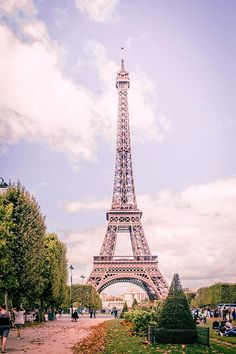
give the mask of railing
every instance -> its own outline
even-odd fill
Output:
[[[156,262],[158,258],[158,256],[94,256],[94,261],[102,261],[109,262],[113,261],[128,262],[141,261]]]
[[[150,326],[149,324],[148,329],[148,338],[147,338],[150,343],[150,344],[155,345],[159,343],[179,343],[183,344],[190,343],[196,343],[204,345],[209,346],[209,328],[197,327],[197,329],[196,330],[190,329],[169,329],[157,328],[157,326]]]

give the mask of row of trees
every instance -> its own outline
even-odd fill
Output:
[[[27,307],[32,307],[38,304],[41,309],[45,307],[57,308],[63,306],[70,307],[71,297],[70,288],[67,284],[68,276],[68,267],[66,253],[66,245],[60,241],[55,233],[46,233],[45,219],[35,198],[19,183],[9,186],[4,194],[0,195],[0,260],[1,264],[0,269],[0,302],[3,303],[8,299],[8,305],[18,306],[22,303]],[[97,309],[101,306],[100,298],[92,286],[82,286],[73,285],[73,300],[85,306],[90,306]]]
[[[11,185],[4,194],[0,196],[0,257],[1,261],[0,278],[0,293],[2,298],[6,293],[11,303],[18,305],[23,302],[25,304],[33,304],[39,300],[46,303],[51,306],[58,306],[66,297],[67,270],[66,247],[64,243],[59,240],[56,234],[52,233],[46,233],[45,219],[35,198],[19,183],[15,185]]]
[[[236,303],[236,284],[217,283],[209,287],[205,287],[198,289],[198,290],[195,297],[191,302],[192,307],[193,306],[200,307],[209,305],[209,304],[214,306],[215,305],[221,303]]]

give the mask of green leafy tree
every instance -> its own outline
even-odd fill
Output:
[[[128,312],[128,307],[126,302],[125,302],[122,310],[120,316],[120,318],[124,318],[125,313]]]
[[[14,305],[20,304],[23,298],[29,299],[32,301],[39,297],[43,287],[43,281],[40,270],[42,263],[43,238],[45,233],[45,222],[35,198],[19,183],[15,185],[10,185],[2,197],[1,204],[2,211],[1,216],[5,224],[3,233],[1,233],[1,252],[4,252],[4,268],[1,267],[1,287],[3,291],[7,292],[12,300]]]
[[[12,204],[4,205],[4,200],[2,195],[0,195],[0,258],[1,262],[0,273],[0,295],[1,303],[5,303],[5,295],[10,287],[14,282],[14,265],[12,261],[8,246],[8,242],[11,237],[11,229],[13,225],[12,218],[12,214],[13,206]]]
[[[64,302],[66,298],[67,284],[68,272],[67,270],[66,247],[64,243],[60,241],[55,233],[48,233],[44,236],[43,243],[43,257],[41,274],[43,278],[44,283],[43,290],[40,296],[41,300],[45,301],[47,305],[53,308],[58,307]]]
[[[133,309],[131,310],[134,310],[138,308],[138,303],[136,298],[134,298],[131,308]]]
[[[196,325],[194,321],[189,307],[187,299],[182,289],[179,276],[178,274],[174,274],[173,280],[169,290],[169,292],[164,304],[161,312],[158,319],[158,328],[160,328],[158,340],[163,342],[176,343],[191,343],[196,341],[197,335],[196,329]],[[176,333],[175,330],[179,330]]]
[[[96,310],[100,309],[102,308],[102,304],[101,299],[99,295],[93,286],[85,284],[86,285],[74,284],[76,285],[72,285],[72,301],[77,303],[79,308],[80,307],[87,308],[92,308]]]
[[[212,285],[209,287],[204,287],[197,290],[197,293],[195,298],[191,303],[192,306],[198,306],[202,307],[205,306],[210,305],[214,306],[220,303],[235,303],[236,301],[236,284],[222,283],[219,283]]]

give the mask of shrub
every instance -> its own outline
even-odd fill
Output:
[[[136,298],[135,297],[132,304],[132,308],[131,306],[132,310],[134,310],[138,308],[138,303]]]
[[[165,302],[162,310],[158,318],[158,332],[157,334],[159,342],[168,343],[192,343],[196,341],[197,337],[196,325],[191,314],[187,299],[183,292],[182,288],[178,274],[175,274],[171,285],[169,291],[167,298]]]
[[[120,316],[120,318],[124,318],[125,313],[128,312],[128,307],[126,302],[125,302],[122,310]]]
[[[148,326],[150,324],[154,325],[154,324],[158,323],[156,322],[157,318],[156,311],[152,310],[151,311],[139,310],[131,310],[133,311],[126,312],[124,316],[125,320],[130,322],[133,323],[133,332],[140,334],[147,334]]]

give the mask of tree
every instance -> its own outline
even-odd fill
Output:
[[[43,278],[44,283],[43,290],[40,297],[42,301],[46,301],[47,305],[51,307],[58,307],[65,301],[66,297],[68,272],[67,270],[66,247],[64,243],[60,241],[55,233],[48,233],[44,236],[43,243],[43,257],[41,274]]]
[[[132,310],[133,310],[137,309],[138,305],[137,299],[135,297],[132,304],[132,308],[131,306]]]
[[[102,308],[102,304],[101,299],[99,295],[93,286],[85,284],[86,285],[74,284],[76,285],[72,285],[72,301],[77,303],[79,307],[92,308],[96,310],[97,310]]]
[[[16,185],[10,185],[7,190],[1,198],[1,216],[5,225],[3,234],[1,234],[1,252],[5,252],[4,262],[5,266],[1,272],[1,287],[3,291],[7,292],[13,301],[14,305],[20,304],[23,298],[34,300],[38,297],[42,290],[43,282],[40,271],[42,263],[43,238],[45,233],[45,222],[35,198],[18,182]]]
[[[236,284],[222,283],[219,283],[212,285],[209,287],[204,287],[197,290],[197,293],[195,299],[190,303],[194,306],[203,306],[212,305],[214,306],[220,303],[235,303],[236,301]]]
[[[122,310],[120,316],[120,318],[124,318],[124,315],[127,311],[128,313],[128,307],[126,302],[125,302]]]
[[[196,341],[197,335],[196,329],[196,325],[193,319],[188,303],[187,299],[182,289],[179,276],[178,274],[174,274],[171,286],[163,307],[158,319],[158,328],[160,328],[159,335],[159,341],[173,343],[191,343]],[[180,330],[182,331],[175,332],[175,330]]]
[[[11,239],[11,229],[13,225],[12,220],[12,214],[13,206],[12,204],[4,205],[4,200],[2,195],[0,195],[0,258],[1,262],[0,273],[0,297],[1,303],[5,303],[5,295],[10,287],[14,282],[14,276],[13,278],[14,270],[13,272],[14,266],[10,254],[8,246],[8,240]]]

